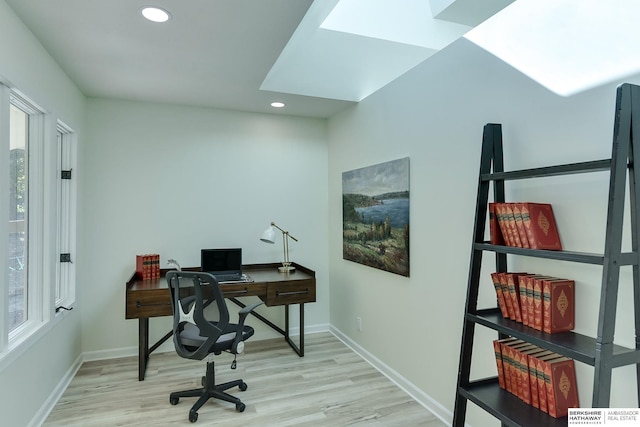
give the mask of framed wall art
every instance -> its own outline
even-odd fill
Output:
[[[409,277],[409,208],[410,204],[409,179],[409,157],[344,172],[342,176],[343,216],[343,259],[404,276]]]

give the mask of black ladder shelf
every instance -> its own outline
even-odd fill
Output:
[[[484,127],[475,217],[475,222],[466,301],[453,422],[454,427],[464,427],[468,400],[491,414],[507,426],[567,426],[567,417],[556,419],[533,407],[522,402],[515,396],[500,388],[496,377],[471,381],[470,375],[475,326],[480,325],[498,332],[499,336],[513,336],[594,367],[593,390],[591,408],[609,408],[612,368],[635,364],[639,404],[640,400],[640,278],[638,250],[638,226],[640,220],[637,202],[640,198],[640,168],[634,168],[634,153],[640,153],[640,86],[622,84],[617,91],[612,157],[608,159],[514,171],[504,171],[501,124],[488,124]],[[495,202],[505,202],[505,181],[532,178],[594,172],[610,170],[610,178],[604,254],[597,254],[563,251],[538,250],[492,245],[484,241],[490,182],[492,183]],[[498,308],[482,309],[477,308],[482,256],[484,252],[495,252],[496,272],[507,272],[507,254],[602,265],[602,274],[596,338],[571,332],[549,334],[526,327],[519,323],[503,318]],[[636,344],[634,349],[613,344],[614,336],[620,267],[632,265],[633,269]],[[631,238],[632,252],[622,253],[622,238],[625,192],[627,184],[627,172],[630,192]]]

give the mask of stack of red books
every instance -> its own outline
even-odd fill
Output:
[[[526,326],[549,333],[554,333],[574,330],[575,314],[575,284],[574,280],[534,274],[521,273],[493,272],[491,276],[499,307],[504,318],[513,320],[522,323]]]
[[[143,280],[155,279],[160,277],[160,258],[159,254],[145,254],[143,255],[136,255],[136,272],[139,277]]]
[[[516,203],[489,203],[489,213],[490,243],[492,244],[534,249],[553,250],[563,250],[551,204],[524,202]]]
[[[567,416],[569,408],[579,408],[579,403],[574,360],[534,345],[522,340],[511,337],[493,341],[499,383],[500,387],[515,395],[524,402],[537,408],[555,418]]]

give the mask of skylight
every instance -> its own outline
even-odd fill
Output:
[[[466,38],[509,64],[540,84],[560,95],[567,96],[640,72],[640,26],[637,22],[640,11],[640,0],[518,0],[485,22],[467,33]]]
[[[387,0],[340,0],[322,23],[320,28],[389,41],[434,49],[441,49],[468,31],[470,27],[464,25],[433,19],[429,2],[422,0],[395,0],[391,3]]]

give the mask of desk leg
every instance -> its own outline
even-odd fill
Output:
[[[290,329],[289,316],[290,316],[289,307],[291,307],[287,304],[286,306],[285,304],[285,323],[284,336],[286,341],[288,342],[290,341],[290,337],[289,333]]]
[[[305,332],[304,323],[305,325],[304,318],[304,304],[302,303],[300,304],[299,305],[299,317],[300,339],[300,354],[299,352],[300,357],[304,357],[304,342]]]
[[[300,347],[297,346],[290,337],[289,330],[289,305],[284,305],[285,315],[285,328],[282,329],[262,316],[252,310],[251,314],[284,336],[285,340],[300,357],[304,357],[304,303],[300,303]],[[243,308],[247,306],[236,298],[230,298],[230,300],[240,307]]]
[[[289,305],[285,305],[285,339],[292,348],[300,357],[304,357],[304,303],[300,303],[299,318],[300,336],[299,334],[300,347],[297,346],[290,337],[289,332]]]
[[[139,318],[139,355],[138,353],[139,370],[138,377],[139,381],[143,381],[145,377],[146,367],[149,354],[148,340],[149,318]]]

